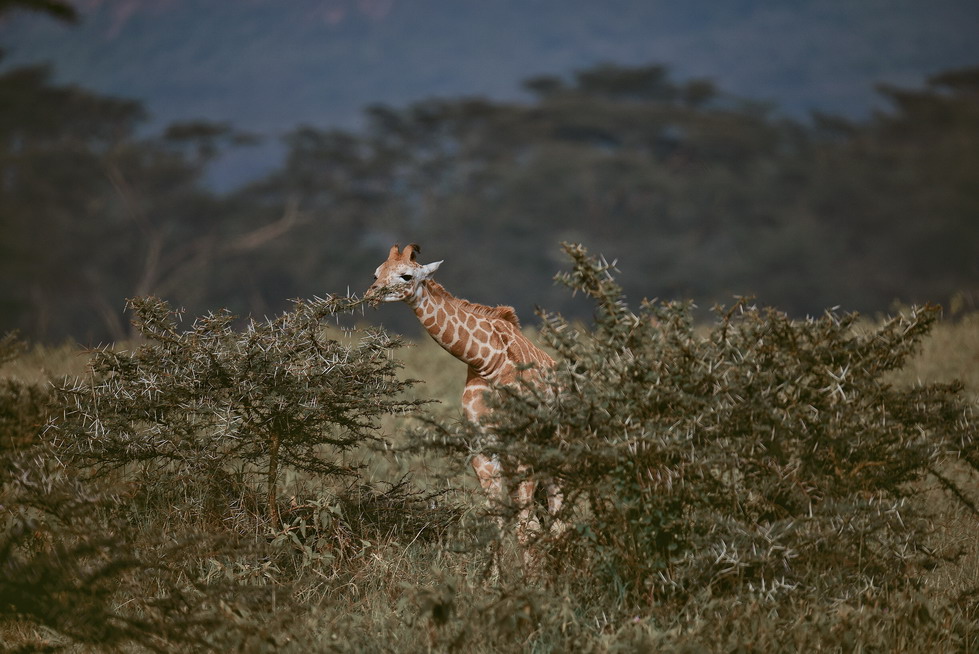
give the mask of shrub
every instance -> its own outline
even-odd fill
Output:
[[[335,297],[295,302],[294,308],[273,320],[250,320],[240,332],[234,328],[234,317],[225,311],[197,318],[186,332],[179,329],[180,314],[155,297],[130,301],[137,329],[147,342],[132,351],[101,351],[94,354],[90,379],[65,385],[57,389],[66,414],[52,426],[53,441],[62,452],[99,473],[135,463],[143,481],[204,480],[219,488],[261,468],[266,480],[265,508],[273,530],[282,526],[278,504],[280,467],[324,477],[354,476],[358,466],[344,461],[338,454],[375,440],[380,415],[411,410],[417,403],[399,396],[412,382],[395,377],[399,365],[389,354],[401,343],[378,330],[365,331],[351,344],[331,337],[322,322],[352,307],[352,302]]]
[[[136,645],[148,651],[208,651],[236,649],[270,640],[284,621],[281,616],[269,616],[265,608],[275,601],[275,589],[245,584],[201,580],[199,560],[204,552],[240,555],[242,550],[217,537],[184,528],[178,533],[145,534],[128,521],[113,518],[124,499],[112,485],[80,481],[76,471],[62,462],[60,454],[39,439],[39,432],[56,408],[49,385],[27,384],[4,378],[0,391],[0,620],[0,652],[56,651],[80,644],[102,649]],[[11,360],[24,349],[12,336],[0,340],[0,364]]]
[[[56,651],[74,642],[102,649],[137,644],[150,651],[220,651],[268,641],[280,632],[288,613],[269,614],[269,605],[289,605],[288,595],[276,598],[276,588],[221,580],[202,580],[198,561],[204,552],[232,555],[236,549],[210,535],[183,536],[176,542],[162,534],[152,539],[136,532],[125,522],[107,518],[118,499],[110,492],[71,479],[69,471],[57,461],[55,453],[37,446],[32,453],[0,456],[3,472],[10,480],[3,487],[4,520],[0,528],[0,623],[7,645],[14,644],[10,634],[19,632],[19,648],[8,650],[0,645],[0,651]]]
[[[872,328],[860,325],[857,315],[833,312],[800,321],[740,299],[732,308],[717,308],[715,325],[695,328],[691,305],[644,301],[637,312],[628,306],[607,262],[589,256],[583,247],[567,245],[574,268],[558,279],[595,302],[594,326],[587,328],[546,313],[541,335],[558,356],[546,390],[511,386],[489,398],[495,410],[486,426],[497,438],[487,447],[503,459],[514,478],[519,461],[540,481],[557,480],[565,492],[564,529],[541,530],[537,548],[551,553],[550,571],[578,588],[572,592],[599,605],[633,611],[647,609],[665,620],[717,601],[776,603],[811,598],[818,604],[854,601],[884,602],[892,593],[915,585],[925,569],[942,561],[926,544],[928,518],[914,498],[921,480],[944,458],[964,451],[971,459],[970,411],[956,383],[900,388],[888,384],[886,374],[901,366],[939,316],[937,307],[923,307]],[[428,443],[463,449],[480,436],[477,426],[441,424],[426,434]]]

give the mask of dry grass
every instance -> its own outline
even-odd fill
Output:
[[[930,491],[921,499],[931,504],[935,512],[934,528],[935,532],[934,545],[946,553],[951,559],[947,565],[934,570],[927,580],[928,586],[947,597],[954,598],[979,587],[979,515],[950,496],[933,477],[923,482]],[[900,371],[894,375],[894,382],[900,384],[917,384],[963,382],[967,393],[979,402],[979,313],[971,313],[954,320],[938,324],[924,342],[920,352]],[[979,474],[969,467],[950,458],[942,469],[942,473],[962,490],[967,499],[979,507]]]
[[[979,398],[979,313],[971,313],[956,320],[939,323],[924,342],[920,353],[912,359],[908,363],[895,377],[897,383],[926,383],[960,381],[964,383],[967,390],[975,396]]]
[[[59,346],[47,346],[35,345],[13,360],[0,367],[0,379],[7,379],[24,384],[44,384],[53,379],[82,375],[86,370],[89,359],[89,352],[67,343]]]

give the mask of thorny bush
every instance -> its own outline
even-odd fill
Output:
[[[15,623],[27,628],[18,649],[8,650],[0,643],[0,652],[58,651],[72,643],[86,644],[101,650],[139,643],[142,651],[226,651],[265,643],[288,628],[289,613],[268,612],[268,606],[291,607],[290,597],[273,586],[200,579],[199,562],[204,553],[241,554],[226,543],[208,534],[183,535],[178,543],[160,533],[154,538],[137,532],[129,523],[109,517],[120,500],[111,490],[76,481],[51,451],[39,445],[30,453],[0,453],[1,472],[9,476],[0,494],[5,509],[0,531],[0,628],[9,629]]]
[[[593,326],[574,325],[558,315],[544,314],[543,339],[557,354],[548,388],[506,387],[489,398],[495,410],[484,426],[441,424],[425,431],[427,445],[469,450],[477,442],[502,458],[514,478],[519,464],[540,481],[556,480],[565,492],[564,529],[550,528],[544,512],[537,550],[551,553],[547,569],[579,585],[577,596],[632,612],[644,607],[665,617],[717,601],[797,602],[804,597],[830,601],[882,601],[888,592],[914,585],[922,569],[940,563],[939,554],[924,546],[929,522],[913,496],[921,486],[912,483],[935,472],[942,459],[959,453],[974,454],[968,406],[958,385],[891,386],[886,375],[902,365],[939,317],[936,307],[922,307],[873,327],[861,324],[856,315],[830,311],[819,317],[796,321],[775,310],[758,308],[741,299],[729,309],[717,308],[713,327],[695,328],[691,305],[643,301],[637,312],[628,306],[607,262],[591,257],[581,246],[565,245],[574,267],[558,280],[595,302]],[[482,430],[493,432],[495,439],[481,439]]]
[[[210,481],[216,488],[257,473],[265,476],[265,511],[272,529],[280,528],[280,468],[322,477],[355,477],[359,466],[341,459],[340,453],[378,439],[379,418],[386,414],[410,411],[418,402],[404,399],[402,391],[413,383],[395,376],[400,365],[390,354],[401,343],[379,330],[366,331],[344,343],[329,334],[323,323],[356,304],[351,299],[334,297],[296,302],[293,309],[272,320],[250,320],[242,330],[235,329],[234,316],[224,311],[196,319],[187,330],[180,330],[180,315],[158,298],[142,298],[130,301],[135,325],[146,342],[132,351],[103,350],[94,354],[90,377],[58,388],[65,412],[50,430],[55,446],[75,461],[102,473],[125,465],[137,472],[143,484],[158,480]]]
[[[174,538],[172,534],[142,534],[130,522],[112,517],[124,499],[113,484],[83,482],[51,446],[39,439],[39,433],[55,407],[49,388],[5,378],[0,392],[0,545],[0,652],[54,652],[81,644],[102,649],[137,645],[141,651],[210,651],[249,648],[265,643],[288,626],[287,614],[268,615],[268,605],[291,605],[288,597],[275,598],[276,588],[217,581],[201,582],[198,571],[201,554],[220,551],[229,557],[239,551],[215,536],[191,531]],[[0,367],[24,348],[12,335],[0,340]]]

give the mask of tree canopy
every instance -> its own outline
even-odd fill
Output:
[[[171,126],[156,136],[139,132],[146,111],[137,103],[55,84],[47,68],[20,68],[0,75],[4,111],[0,126],[0,216],[2,329],[19,328],[32,338],[96,341],[127,336],[121,315],[125,297],[153,293],[193,311],[223,305],[240,314],[278,312],[289,298],[365,288],[377,260],[394,241],[425,243],[433,256],[449,260],[442,277],[460,294],[482,302],[513,304],[523,315],[539,304],[574,316],[574,305],[549,282],[560,261],[558,242],[572,239],[630,264],[619,277],[628,297],[691,298],[702,306],[749,294],[797,316],[833,306],[872,312],[903,302],[947,302],[954,293],[974,300],[979,269],[973,246],[979,239],[979,101],[976,68],[937,73],[921,88],[879,87],[891,108],[861,122],[821,114],[806,122],[786,119],[764,103],[731,96],[706,79],[676,80],[665,67],[604,65],[569,74],[533,77],[523,84],[531,99],[517,103],[473,98],[436,98],[400,107],[368,106],[364,128],[355,131],[299,126],[285,136],[286,158],[272,174],[222,195],[203,184],[209,166],[223,151],[255,142],[228,123],[190,122]]]

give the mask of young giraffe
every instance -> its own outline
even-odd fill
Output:
[[[523,379],[535,382],[540,380],[540,370],[554,366],[554,360],[528,340],[521,332],[519,322],[513,308],[506,306],[488,307],[454,297],[431,277],[443,261],[422,265],[415,260],[420,246],[411,243],[400,252],[397,244],[390,249],[387,260],[376,269],[374,282],[365,293],[365,299],[376,303],[404,301],[410,306],[426,330],[439,345],[469,366],[462,402],[467,419],[478,424],[488,412],[484,396],[495,385],[508,385]],[[472,457],[471,464],[483,489],[493,498],[502,500],[504,489],[501,465],[497,458],[478,453]],[[529,480],[518,483],[515,499],[520,512],[518,536],[524,544],[531,533],[539,528],[533,516],[533,497],[537,482]],[[555,515],[561,507],[562,497],[557,485],[548,485],[548,504],[550,512]]]

